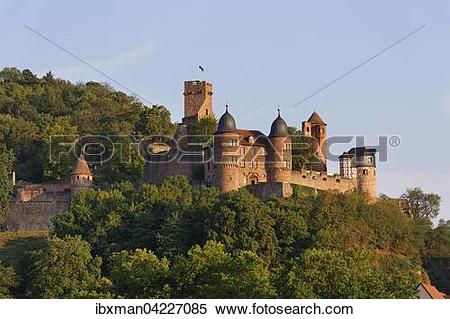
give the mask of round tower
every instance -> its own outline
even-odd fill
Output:
[[[369,200],[372,201],[376,200],[376,159],[375,155],[376,153],[376,149],[368,149],[364,147],[357,147],[355,151],[355,163],[356,169],[357,187],[362,191],[367,194]]]
[[[234,118],[228,111],[228,104],[226,110],[219,120],[217,130],[214,134],[214,172],[213,185],[219,188],[222,192],[226,192],[239,189],[240,187],[238,161],[240,137],[236,129],[236,124]]]
[[[88,189],[93,187],[93,177],[88,165],[86,161],[83,152],[78,159],[76,164],[69,176],[69,180],[71,191],[71,199],[79,192],[83,190]]]
[[[280,117],[280,110],[278,110],[278,117],[272,122],[269,138],[267,172],[267,178],[268,182],[291,182],[292,158],[292,154],[291,139],[288,133],[288,128],[286,122]]]

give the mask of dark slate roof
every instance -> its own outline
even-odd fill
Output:
[[[226,110],[219,120],[218,125],[218,127],[216,133],[231,132],[236,130],[236,123],[233,117],[228,111],[228,106],[226,106]]]
[[[313,124],[321,124],[326,125],[326,123],[324,122],[316,111],[314,111],[308,120],[308,122],[312,123]]]
[[[281,118],[279,110],[278,111],[278,116],[273,122],[271,126],[271,128],[269,136],[272,137],[284,137],[288,135],[288,127],[285,121]]]
[[[368,148],[364,146],[362,147],[356,147],[352,148],[348,151],[339,156],[340,158],[343,157],[351,157],[355,155],[357,156],[361,156],[367,154],[373,154],[377,153],[377,149],[375,148]]]

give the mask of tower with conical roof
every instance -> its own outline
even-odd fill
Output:
[[[240,140],[240,136],[237,131],[235,120],[228,110],[228,106],[227,104],[225,113],[221,117],[218,122],[217,130],[214,134],[214,150],[213,163],[214,169],[213,186],[218,187],[222,192],[226,192],[239,189],[240,185],[239,179],[240,177],[238,164],[238,160]]]
[[[281,117],[279,109],[277,118],[273,121],[269,135],[267,171],[267,180],[270,182],[291,182],[292,158],[292,154],[291,139],[288,133],[288,127],[285,121]]]
[[[84,152],[82,152],[79,157],[75,166],[71,173],[69,175],[69,180],[71,191],[71,198],[73,199],[75,195],[79,192],[83,190],[88,189],[93,187],[93,176],[86,161],[84,156]]]
[[[327,142],[326,144],[327,132],[326,134],[327,125],[321,118],[315,110],[307,121],[302,122],[302,131],[305,137],[311,137],[314,139],[314,143],[316,147],[315,154],[319,162],[313,165],[315,171],[327,172]]]

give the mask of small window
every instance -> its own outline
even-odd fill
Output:
[[[308,126],[306,129],[307,132],[310,132],[310,130]]]
[[[303,177],[301,178],[306,179],[306,176],[304,175],[301,176]]]
[[[368,175],[368,170],[366,169],[363,170],[363,175]]]
[[[326,181],[327,181],[327,177],[326,179],[325,177],[321,180]]]
[[[205,113],[206,115],[207,116],[208,116],[209,112],[207,108]]]
[[[336,179],[336,183],[340,183],[340,179]]]

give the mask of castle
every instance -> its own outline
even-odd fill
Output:
[[[218,187],[223,193],[246,187],[252,194],[264,200],[271,196],[288,197],[292,195],[292,185],[306,186],[318,190],[346,192],[357,188],[366,193],[370,201],[376,200],[376,149],[363,147],[353,148],[339,156],[340,173],[332,175],[327,173],[327,125],[321,118],[317,112],[313,112],[308,120],[302,122],[302,134],[316,140],[315,156],[317,160],[313,170],[293,169],[293,141],[288,132],[288,127],[279,112],[272,124],[268,136],[257,130],[239,129],[227,106],[225,111],[218,121],[217,129],[213,136],[212,141],[199,143],[189,132],[200,120],[214,115],[212,104],[212,85],[205,81],[185,81],[184,86],[184,117],[179,125],[175,138],[176,144],[166,143],[153,143],[149,160],[146,164],[143,182],[159,184],[171,176],[184,175],[195,187],[208,186]],[[58,213],[68,210],[74,197],[80,191],[94,187],[93,176],[82,153],[74,168],[64,183],[50,184],[32,184],[20,182],[15,185],[15,193],[4,224],[0,226],[0,230],[24,230],[47,229],[51,227],[51,218]]]
[[[51,227],[51,218],[58,213],[68,210],[73,199],[78,192],[94,187],[93,180],[93,176],[85,159],[82,153],[70,174],[66,177],[66,181],[62,183],[48,184],[35,184],[20,182],[16,184],[14,177],[12,180],[14,187],[14,198],[10,205],[6,220],[3,225],[0,225],[0,230],[32,230],[47,229]]]
[[[366,193],[371,202],[376,199],[376,149],[363,147],[353,148],[339,156],[340,173],[332,175],[327,174],[327,156],[326,152],[327,134],[327,125],[321,118],[317,112],[313,112],[308,120],[302,122],[302,131],[304,135],[313,138],[317,143],[316,154],[317,162],[314,170],[293,170],[292,165],[292,138],[288,133],[288,127],[278,111],[278,115],[271,125],[270,132],[267,136],[258,130],[239,129],[227,106],[225,112],[220,118],[211,143],[204,145],[200,152],[196,153],[186,145],[189,141],[188,133],[193,125],[203,118],[213,115],[212,98],[213,92],[211,84],[205,81],[186,81],[184,85],[184,117],[179,125],[176,137],[180,142],[176,151],[174,145],[156,148],[146,166],[144,182],[160,184],[170,176],[185,175],[193,184],[218,187],[223,193],[245,187],[256,196],[264,200],[273,195],[287,197],[292,194],[292,184],[310,187],[319,190],[346,192],[357,188]],[[202,177],[197,176],[198,165],[202,165]]]

